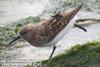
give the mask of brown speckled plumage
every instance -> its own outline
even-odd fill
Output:
[[[40,22],[36,24],[30,24],[26,25],[20,29],[19,34],[20,37],[27,41],[32,45],[38,47],[43,47],[44,44],[48,45],[49,42],[52,46],[53,43],[53,45],[57,42],[52,43],[54,42],[50,43],[50,42],[54,40],[57,36],[66,26],[68,26],[69,23],[72,19],[77,13],[81,7],[82,6],[78,6],[77,8],[69,12],[63,11],[62,11],[51,17],[47,19],[43,20]],[[62,36],[61,37],[62,39]]]
[[[80,9],[82,5],[79,6],[75,9],[71,11],[67,12],[66,11],[62,11],[51,17],[47,19],[43,20],[40,22],[36,24],[30,24],[26,25],[19,30],[19,34],[14,40],[9,43],[10,44],[11,44],[15,41],[21,38],[22,38],[32,45],[38,47],[47,47],[54,46],[53,49],[52,53],[51,54],[49,59],[53,57],[52,56],[56,48],[55,44],[64,37],[65,34],[70,30],[72,30],[70,29],[74,27],[73,26],[79,27],[79,28],[84,30],[85,32],[86,30],[86,29],[76,24],[74,23],[76,22],[70,22],[72,19],[77,13]]]

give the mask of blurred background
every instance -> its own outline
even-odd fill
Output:
[[[45,15],[46,14],[51,14],[58,11],[71,8],[75,8],[75,6],[79,5],[81,2],[83,5],[83,6],[82,10],[90,12],[92,12],[100,14],[100,8],[99,4],[100,6],[100,1],[98,0],[44,0],[46,1],[42,0],[0,0],[0,22],[1,20],[0,25],[3,24],[7,24],[12,22],[13,21],[20,20],[18,19],[24,18],[30,16],[37,16],[41,14]]]
[[[9,61],[16,62],[23,61],[21,62],[26,61],[25,64],[30,63],[34,61],[34,62],[46,59],[49,57],[52,50],[52,48],[37,48],[30,45],[26,42],[22,40],[17,42],[13,44],[9,50],[7,47],[5,47],[16,35],[19,29],[24,25],[29,23],[33,23],[41,21],[41,20],[53,15],[59,11],[64,10],[68,10],[72,9],[76,7],[82,3],[83,5],[82,9],[79,12],[71,22],[76,22],[77,19],[94,19],[92,20],[86,21],[86,22],[85,26],[83,23],[82,27],[83,25],[88,31],[89,32],[85,32],[77,28],[74,28],[67,34],[65,36],[62,40],[57,43],[57,50],[55,52],[54,56],[59,55],[57,54],[63,53],[65,49],[68,49],[77,44],[81,44],[86,42],[96,40],[100,40],[100,0],[0,0],[0,47],[0,62],[4,62],[9,65],[10,65],[10,63],[6,61]],[[87,26],[87,23],[91,23],[89,24]],[[17,62],[16,65],[17,67]],[[94,24],[91,24],[92,23]]]

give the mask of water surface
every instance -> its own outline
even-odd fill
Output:
[[[14,22],[11,21],[16,21],[23,18],[30,16],[36,16],[42,13],[45,8],[48,4],[49,4],[51,3],[47,0],[31,0],[25,1],[27,0],[20,0],[22,1],[18,0],[17,1],[15,0],[0,0],[0,25],[10,24]],[[29,63],[38,61],[48,59],[51,53],[52,49],[53,48],[37,48],[30,45],[26,42],[27,43],[20,43],[23,44],[27,44],[23,47],[19,48],[15,48],[11,50],[6,51],[0,54],[0,62],[4,62],[7,65],[14,67],[15,66],[11,65],[12,63],[18,67],[18,65],[19,63],[24,64],[20,67],[23,67],[23,65]],[[66,48],[67,49],[68,49],[73,46],[77,44],[84,43],[88,41],[95,40],[100,40],[100,23],[96,24],[94,24],[87,26],[84,27],[87,29],[87,32],[85,32],[82,30],[77,28],[73,28],[69,33],[65,35],[63,39],[57,43],[57,48],[54,54],[54,56],[64,52]],[[95,12],[88,12],[80,11],[77,15],[73,20],[73,21],[77,19],[92,18],[96,19],[100,19],[100,14],[98,14]],[[13,63],[14,62],[16,63]]]

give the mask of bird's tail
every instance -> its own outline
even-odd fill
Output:
[[[72,20],[73,18],[78,12],[81,8],[82,6],[82,4],[80,5],[76,8],[67,14],[66,13],[65,17],[68,22]]]

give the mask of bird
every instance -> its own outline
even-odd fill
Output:
[[[81,8],[82,6],[83,5],[79,5],[79,6],[72,10],[68,12],[67,13],[65,9],[65,11],[61,11],[56,14],[55,15],[50,17],[47,19],[42,20],[38,23],[32,23],[25,25],[19,30],[18,34],[15,38],[15,39],[8,43],[11,44],[16,41],[20,39],[21,38],[28,42],[30,45],[37,47],[52,47],[53,45],[53,49],[51,54],[49,58],[50,59],[52,58],[52,54],[53,55],[56,48],[56,43],[64,37],[64,35],[68,33],[68,31],[69,31],[75,26],[85,31],[87,31],[86,29],[76,24],[74,23],[76,22],[70,22],[78,12]]]

